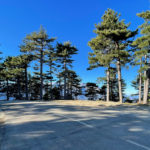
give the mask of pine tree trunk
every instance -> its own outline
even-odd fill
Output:
[[[146,69],[144,72],[144,85],[143,98],[143,103],[146,103],[146,96],[147,98],[146,93],[146,83],[147,85],[146,80],[147,80],[146,77]],[[147,62],[147,55],[145,55],[145,65]]]
[[[30,101],[31,99],[31,97],[32,85],[31,77],[29,75],[29,83],[28,81],[29,86],[28,93],[29,97],[28,97]]]
[[[69,78],[66,82],[66,91],[67,95],[66,93],[67,96],[67,100],[69,97]]]
[[[50,78],[51,76],[50,83],[50,99],[52,100],[53,99],[52,86],[52,64],[51,66],[52,62],[51,60],[50,62]]]
[[[108,67],[107,74],[107,102],[109,102],[110,96],[110,88],[109,90],[110,84],[109,86],[110,82],[110,72]]]
[[[9,101],[9,83],[8,78],[6,82],[8,83],[6,83],[7,85],[7,89],[6,87],[7,91],[7,101]]]
[[[58,84],[60,96],[60,99],[62,99],[62,91],[61,84],[60,77],[58,77]]]
[[[76,91],[77,95],[76,93],[76,100],[78,100],[78,91],[79,89],[77,87]]]
[[[18,94],[19,101],[21,98],[21,90],[20,81],[20,77],[18,77],[17,82]]]
[[[148,77],[145,83],[145,89],[144,94],[145,92],[144,97],[143,104],[147,104],[148,100],[148,96],[149,86],[149,80]]]
[[[73,91],[72,86],[72,82],[71,80],[70,88],[71,92],[70,90],[71,98],[72,100],[73,98],[72,89]]]
[[[25,68],[25,83],[26,95],[26,100],[30,99],[28,97],[28,78],[27,69],[27,65]]]
[[[65,72],[64,77],[64,99],[66,99],[66,62],[64,62],[64,74]]]
[[[141,99],[142,95],[141,97],[142,84],[142,73],[140,71],[139,76],[139,104],[141,104]],[[140,60],[141,62],[142,64],[142,60]],[[141,64],[140,67],[141,69]]]
[[[142,80],[141,73],[139,73],[139,104],[141,104],[141,92]]]
[[[110,85],[111,91],[111,99],[113,102],[113,87],[112,89],[113,85],[112,84],[113,84],[111,80],[111,86]]]
[[[50,91],[51,95],[50,96],[51,100],[53,100],[53,96],[52,89],[52,80],[51,78],[50,85]]]
[[[119,95],[119,99],[120,103],[123,103],[122,93],[122,89],[121,76],[121,69],[120,60],[118,60],[117,63],[118,77],[118,81]]]
[[[144,71],[144,83],[143,96],[143,101],[144,103],[145,96],[146,84],[146,71]]]
[[[42,46],[40,57],[40,82],[41,80],[40,89],[40,100],[43,100],[43,48]]]

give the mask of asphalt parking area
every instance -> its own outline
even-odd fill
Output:
[[[95,107],[87,106],[83,106],[69,105],[57,102],[18,102],[4,103],[4,102],[0,104],[0,108],[4,111],[5,115],[4,134],[2,139],[1,150],[150,150],[150,108],[142,106],[114,106],[110,107],[102,106]]]

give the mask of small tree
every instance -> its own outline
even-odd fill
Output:
[[[23,61],[20,56],[15,56],[17,57],[9,57],[5,60],[3,64],[3,68],[2,73],[6,81],[7,96],[7,100],[9,100],[9,80],[13,80],[14,82],[16,79],[17,84],[18,98],[19,99],[21,99],[21,81],[20,79],[23,72],[23,67],[22,69]]]
[[[116,68],[111,67],[109,71],[110,73],[109,85],[110,93],[110,100],[113,101],[119,101],[119,94],[118,87],[117,76],[117,72]],[[105,77],[100,77],[97,79],[97,83],[102,84],[102,86],[100,90],[100,94],[103,96],[103,100],[105,98],[105,94],[106,90],[105,88],[107,88],[107,78]],[[124,80],[122,78],[122,89],[123,97],[125,97],[124,93],[126,85]],[[107,101],[107,98],[106,99]]]
[[[99,94],[99,90],[98,86],[94,83],[88,82],[86,85],[86,92],[85,96],[87,96],[89,100],[96,100],[97,98],[97,94]]]
[[[23,74],[25,81],[24,82],[25,86],[26,100],[30,99],[29,98],[29,94],[27,93],[29,93],[28,84],[28,68],[31,61],[33,61],[33,56],[28,54],[29,55],[26,54],[22,54],[24,55],[20,55],[20,59],[22,60],[21,68],[23,68],[23,70],[24,74]]]
[[[144,83],[143,85],[144,81],[143,73],[139,73],[139,75],[132,81],[132,85],[135,89],[139,91],[137,94],[133,94],[135,95],[139,95],[139,103],[143,102],[142,101],[142,100],[144,93]],[[141,75],[140,76],[140,74],[141,74]]]

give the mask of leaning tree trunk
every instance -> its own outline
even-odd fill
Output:
[[[27,66],[25,66],[25,83],[26,95],[26,100],[28,100],[29,99],[28,94],[28,77],[27,70]]]
[[[142,84],[142,73],[140,71],[139,76],[139,104],[141,104],[141,99],[142,95],[141,97]],[[142,64],[142,59],[141,62]],[[141,69],[141,64],[140,67]]]
[[[121,76],[121,70],[120,59],[118,59],[117,63],[118,77],[118,81],[119,95],[119,100],[122,104],[123,103],[122,90]]]
[[[43,48],[42,46],[40,57],[40,83],[41,81],[40,88],[40,100],[43,100]]]
[[[109,86],[110,82],[110,72],[108,67],[107,74],[107,100],[105,101],[109,102],[110,96],[110,87],[109,89],[110,85]]]

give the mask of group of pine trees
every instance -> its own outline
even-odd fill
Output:
[[[138,33],[138,29],[134,31],[129,29],[130,24],[126,24],[124,20],[120,20],[120,14],[109,8],[102,17],[102,21],[94,26],[97,28],[93,32],[96,33],[96,37],[92,39],[88,44],[94,52],[89,53],[89,63],[90,65],[88,69],[91,70],[98,67],[106,67],[106,77],[103,77],[103,79],[106,83],[107,94],[106,99],[108,101],[114,99],[111,92],[115,90],[112,85],[112,81],[116,83],[116,78],[117,80],[118,95],[116,95],[121,103],[123,102],[125,81],[122,78],[121,69],[128,64],[135,66],[139,66],[138,74],[137,78],[133,83],[134,87],[139,90],[139,103],[147,104],[148,98],[149,83],[150,71],[150,60],[149,56],[150,48],[150,11],[148,11],[137,14],[140,17],[144,19],[144,23],[139,27],[140,29],[141,36],[134,41],[135,37]],[[128,72],[126,75],[129,76]]]
[[[10,97],[14,97],[17,99],[36,100],[40,99],[41,100],[66,99],[72,99],[76,98],[81,92],[81,88],[80,84],[81,80],[79,76],[72,69],[72,63],[73,61],[72,56],[78,52],[77,48],[73,46],[70,42],[59,43],[57,42],[54,47],[55,38],[50,38],[45,30],[41,25],[40,30],[27,35],[24,39],[21,45],[19,46],[20,48],[21,55],[17,56],[10,56],[5,59],[1,64],[1,69],[0,73],[1,79],[1,87],[0,89],[2,93],[6,93],[7,99],[8,101]],[[28,71],[30,67],[30,72]]]
[[[73,56],[78,52],[77,48],[69,42],[60,43],[56,42],[56,38],[50,38],[45,29],[41,26],[40,30],[27,35],[20,46],[19,45],[21,55],[15,56],[10,56],[0,63],[0,93],[6,93],[7,100],[14,96],[16,99],[35,100],[73,99],[77,99],[78,95],[83,95],[82,91],[81,80],[75,71],[72,70]],[[146,104],[148,101],[150,84],[149,86],[150,70],[150,56],[150,11],[148,11],[137,14],[140,17],[144,19],[144,23],[137,30],[133,31],[129,29],[130,23],[126,24],[124,20],[120,20],[120,14],[111,9],[105,10],[105,12],[100,23],[96,24],[94,32],[97,36],[87,43],[93,51],[89,53],[89,66],[88,70],[91,70],[95,68],[102,67],[106,68],[105,72],[107,76],[98,78],[99,81],[104,83],[100,89],[96,83],[88,82],[85,87],[85,91],[84,95],[91,100],[103,99],[107,101],[119,101],[122,103],[125,96],[124,90],[126,85],[121,73],[122,67],[129,65],[134,66],[138,66],[138,74],[136,79],[131,83],[139,92],[139,103]],[[140,29],[141,36],[135,39],[135,37],[138,33]],[[129,76],[128,72],[126,76]]]

